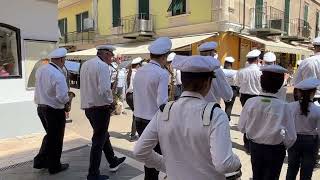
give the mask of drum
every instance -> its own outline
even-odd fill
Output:
[[[241,174],[242,176],[241,170],[234,172],[225,174],[226,180],[241,180]]]

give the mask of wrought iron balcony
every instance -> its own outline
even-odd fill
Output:
[[[154,33],[154,28],[155,16],[150,14],[138,14],[136,15],[124,17],[119,20],[120,21],[119,25],[121,26],[117,27],[117,32],[115,32],[119,35],[123,35],[124,38],[132,39],[136,39],[140,37],[145,37],[149,38],[154,36],[155,32]]]
[[[283,33],[284,29],[284,12],[280,10],[270,6],[264,6],[260,7],[252,8],[250,9],[251,19],[251,28],[250,32],[257,35],[262,36],[280,35]]]
[[[296,19],[291,19],[288,23],[287,21],[288,30],[282,38],[283,40],[294,41],[304,41],[310,38],[311,28],[311,27],[308,22],[302,19],[298,19],[298,18]]]
[[[60,44],[70,45],[77,44],[83,44],[92,43],[94,41],[95,35],[95,31],[94,31],[90,30],[92,31],[75,32],[65,33],[67,34],[62,35],[61,39],[60,40]]]

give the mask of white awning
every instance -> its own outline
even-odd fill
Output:
[[[253,41],[264,45],[264,49],[265,51],[269,51],[281,53],[295,54],[299,54],[308,56],[313,55],[313,51],[310,50],[306,48],[300,46],[296,46],[279,41],[279,42],[274,41],[270,40],[262,39],[257,37],[245,35],[240,34],[239,36],[250,41]]]
[[[148,46],[153,41],[148,41],[144,42],[133,43],[123,44],[119,44],[113,45],[116,49],[114,52],[115,55],[142,55],[149,54]],[[215,35],[216,34],[209,33],[211,34],[196,35],[177,38],[173,38],[171,39],[172,43],[172,50],[173,50],[190,45],[197,42],[204,40],[211,37]],[[85,60],[91,58],[96,55],[97,51],[95,48],[91,48],[93,49],[88,49],[86,50],[69,53],[67,55],[67,59],[81,60]]]

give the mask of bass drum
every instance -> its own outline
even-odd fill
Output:
[[[242,174],[240,170],[235,172],[225,174],[226,180],[241,180],[241,176]]]

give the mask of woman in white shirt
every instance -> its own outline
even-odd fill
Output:
[[[297,175],[300,167],[300,180],[311,180],[314,167],[315,167],[318,150],[318,137],[320,133],[320,107],[319,107],[313,103],[313,99],[316,92],[317,88],[320,84],[320,80],[313,78],[309,78],[298,83],[295,87],[299,92],[300,96],[298,100],[289,104],[294,113],[294,118],[297,135],[297,139],[295,143],[288,151],[288,167],[286,179],[289,180],[295,180]]]

